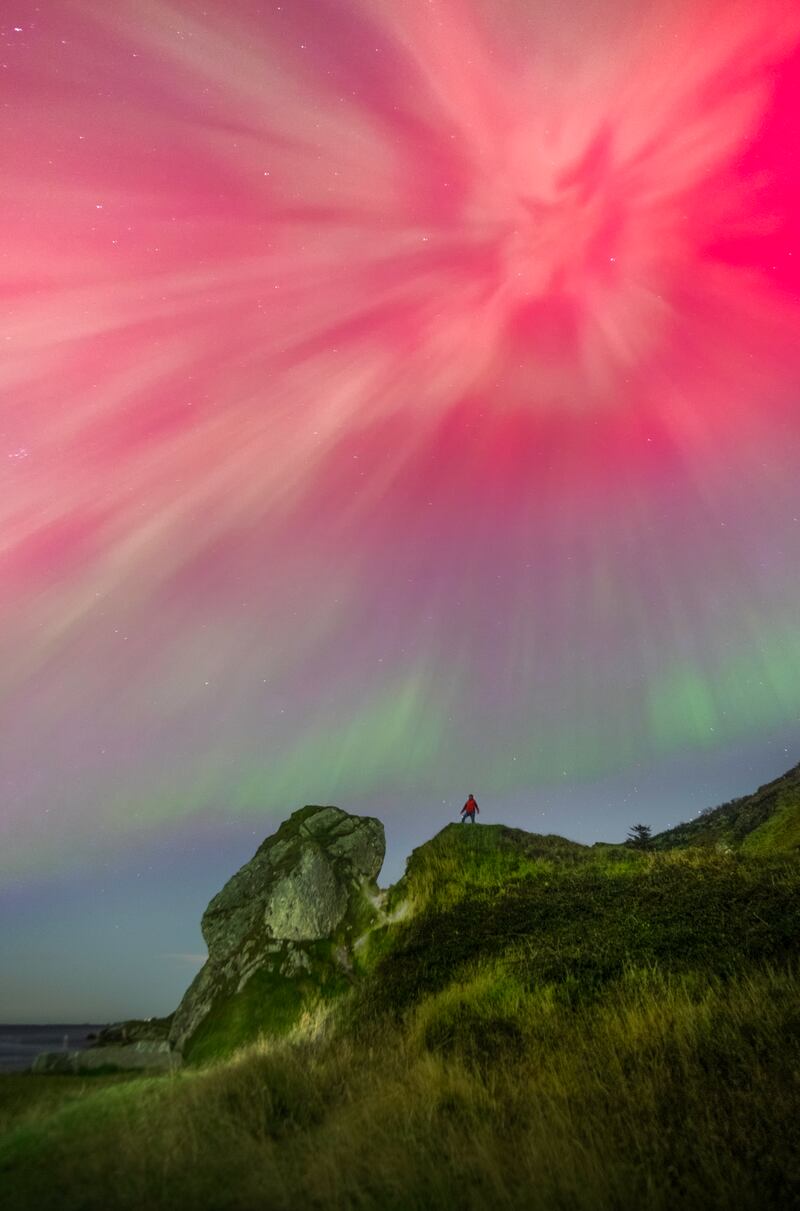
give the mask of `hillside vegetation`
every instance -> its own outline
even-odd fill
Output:
[[[411,855],[404,878],[386,893],[382,917],[358,942],[352,978],[307,1009],[290,1033],[276,1031],[235,1049],[223,1030],[205,1048],[206,1061],[165,1076],[0,1078],[0,1178],[4,1209],[152,1208],[233,1211],[351,1208],[355,1211],[435,1211],[519,1208],[600,1211],[800,1207],[800,859],[776,825],[757,845],[745,843],[784,811],[788,800],[779,793],[749,831],[729,812],[723,846],[705,842],[641,853],[623,846],[585,846],[494,825],[450,825]]]
[[[693,821],[681,824],[653,837],[653,848],[660,849],[691,846],[739,848],[748,853],[790,852],[800,850],[800,764],[780,777],[761,787],[756,792],[704,812]]]

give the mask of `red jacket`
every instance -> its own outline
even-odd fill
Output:
[[[461,811],[471,815],[472,815],[480,811],[476,800],[471,796],[469,797]]]

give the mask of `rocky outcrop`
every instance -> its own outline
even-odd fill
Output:
[[[74,1074],[104,1070],[136,1069],[141,1070],[170,1070],[180,1065],[181,1057],[170,1046],[168,1042],[141,1041],[127,1045],[98,1047],[83,1050],[43,1053],[37,1056],[32,1066],[32,1071],[38,1073],[70,1073]]]
[[[88,1036],[91,1041],[90,1048],[122,1047],[139,1042],[157,1043],[167,1041],[173,1015],[163,1018],[131,1019],[106,1026],[95,1035]]]
[[[383,825],[375,818],[354,816],[333,806],[308,806],[294,813],[212,899],[201,921],[209,956],[175,1012],[168,1035],[171,1047],[197,1056],[216,1053],[208,1040],[215,1034],[234,1044],[256,1030],[285,1030],[314,996],[351,975],[354,941],[373,919],[378,877],[386,846]]]

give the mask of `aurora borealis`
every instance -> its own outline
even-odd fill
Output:
[[[782,747],[800,719],[800,10],[785,0],[283,0],[114,0],[7,0],[0,29],[3,159],[0,558],[0,874],[12,891],[48,905],[48,880],[79,877],[94,888],[111,862],[136,903],[135,873],[143,853],[186,852],[216,829],[265,836],[294,807],[318,801],[383,815],[410,811],[415,844],[455,815],[469,789],[531,829],[564,789],[657,769],[774,744],[772,777],[798,759]],[[602,804],[584,839],[624,834],[633,809]],[[234,868],[228,860],[212,878],[206,900]]]

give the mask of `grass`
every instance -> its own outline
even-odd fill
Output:
[[[479,825],[450,824],[429,842],[412,853],[405,875],[391,890],[389,908],[409,896],[417,908],[424,906],[446,908],[464,900],[475,890],[504,890],[511,884],[527,878],[545,877],[591,859],[592,851],[586,847],[557,836],[542,836],[499,825]]]
[[[563,865],[536,855],[514,862],[505,881],[498,874],[503,851],[492,850],[493,841],[446,832],[423,866],[410,867],[405,892],[415,903],[415,912],[391,929],[376,933],[371,968],[355,996],[355,1016],[368,1020],[382,1012],[400,1013],[423,993],[436,991],[458,977],[465,966],[506,954],[532,986],[557,981],[575,996],[589,997],[631,964],[656,964],[665,971],[699,969],[708,975],[729,973],[755,961],[782,960],[796,953],[800,930],[800,863],[792,857],[751,858],[699,850],[652,854],[610,850],[571,852]],[[464,855],[460,881],[450,876],[461,849]]]
[[[694,850],[642,855],[620,847],[583,848],[556,838],[515,838],[513,830],[455,825],[416,852],[388,904],[396,918],[363,947],[357,988],[308,1010],[292,1034],[243,1046],[234,1056],[158,1077],[92,1078],[19,1076],[0,1078],[0,1186],[4,1211],[86,1211],[137,1208],[195,1211],[313,1210],[382,1211],[512,1211],[647,1211],[800,1208],[800,984],[798,964],[800,865],[796,858]]]
[[[798,1124],[800,1021],[797,978],[792,971],[767,967],[725,980],[630,967],[590,1005],[566,1006],[556,984],[532,991],[501,963],[422,1001],[398,1028],[384,1022],[368,1049],[331,1034],[315,1042],[252,1047],[233,1061],[171,1077],[133,1080],[87,1092],[81,1106],[66,1101],[43,1121],[35,1135],[24,1124],[7,1135],[0,1152],[5,1208],[78,1208],[293,1208],[428,1209],[497,1207],[570,1208],[793,1207],[800,1196],[800,1131]]]
[[[40,1122],[65,1104],[82,1100],[105,1086],[137,1080],[136,1073],[116,1073],[112,1076],[92,1074],[81,1077],[70,1077],[42,1075],[33,1076],[26,1072],[0,1075],[0,1136],[11,1128],[26,1123]]]
[[[792,851],[800,851],[800,813],[797,809],[797,796],[787,795],[778,798],[776,809],[758,828],[744,838],[742,844],[742,852],[766,854],[777,850]]]

